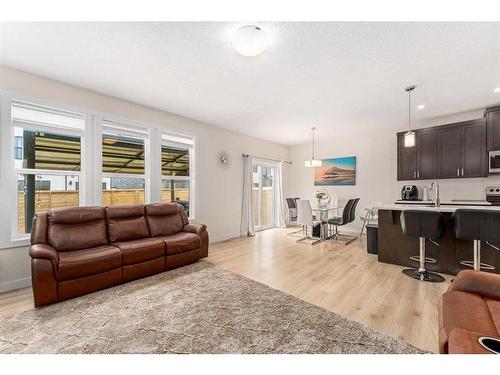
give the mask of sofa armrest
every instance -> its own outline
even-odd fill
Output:
[[[472,293],[488,298],[500,300],[500,275],[485,272],[468,270],[462,270],[457,276],[449,289],[451,291],[460,291]]]
[[[207,229],[206,225],[202,224],[187,224],[183,227],[183,231],[196,234],[200,236]]]
[[[59,261],[59,256],[56,249],[50,245],[46,244],[35,244],[30,247],[29,254],[32,258],[45,259],[49,259],[53,264],[55,268]]]

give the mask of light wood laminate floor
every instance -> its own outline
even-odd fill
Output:
[[[447,280],[443,283],[425,283],[406,277],[401,273],[402,267],[377,262],[376,255],[367,254],[365,240],[357,240],[348,245],[331,241],[323,242],[313,246],[306,243],[296,243],[297,237],[289,234],[296,229],[272,229],[257,233],[254,238],[239,238],[211,245],[208,261],[262,283],[339,314],[394,337],[400,338],[420,348],[436,352],[438,348],[437,341],[438,325],[437,304],[439,296],[446,291],[452,277],[444,275]],[[31,287],[0,294],[0,316],[11,316],[20,312],[33,308]]]

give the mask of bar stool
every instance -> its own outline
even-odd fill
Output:
[[[473,253],[473,259],[460,261],[460,264],[472,268],[479,272],[481,269],[492,270],[496,269],[492,265],[481,263],[481,241],[499,251],[499,247],[492,245],[490,242],[500,243],[500,212],[491,210],[461,209],[457,209],[452,217],[454,226],[455,235],[457,239],[466,240],[473,240],[474,244]]]
[[[419,269],[406,269],[402,271],[405,275],[422,281],[437,282],[442,282],[446,279],[436,273],[428,272],[425,267],[426,262],[431,263],[436,263],[435,259],[426,257],[426,238],[438,246],[440,246],[435,241],[441,237],[444,231],[444,220],[442,214],[435,211],[413,210],[404,210],[401,214],[400,219],[402,230],[405,235],[411,237],[418,237],[420,241],[420,252],[418,257],[413,256],[409,259],[419,261]]]

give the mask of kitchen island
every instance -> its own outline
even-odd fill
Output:
[[[426,205],[410,204],[383,204],[376,207],[379,211],[378,232],[378,261],[409,267],[417,267],[419,263],[409,259],[410,256],[419,256],[419,239],[405,236],[401,229],[400,220],[401,213],[404,209],[437,211],[443,213],[445,225],[445,231],[441,239],[437,241],[438,247],[430,241],[426,241],[426,256],[437,260],[437,263],[427,263],[426,268],[431,271],[453,275],[457,274],[461,269],[469,269],[461,265],[460,261],[473,259],[473,241],[465,241],[456,239],[453,232],[452,214],[457,209],[500,210],[500,206],[448,205],[444,205],[437,207],[430,207]],[[496,269],[487,272],[500,273],[500,252],[483,242],[481,249],[481,262],[493,265]],[[499,248],[500,244],[493,244]]]

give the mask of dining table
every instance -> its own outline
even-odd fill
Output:
[[[338,212],[339,207],[338,204],[331,203],[325,204],[311,203],[311,209],[316,215],[316,220],[321,221],[320,226],[320,240],[325,241],[331,237],[328,234],[328,219],[331,218],[330,213],[334,211]],[[339,215],[334,215],[337,216]]]

